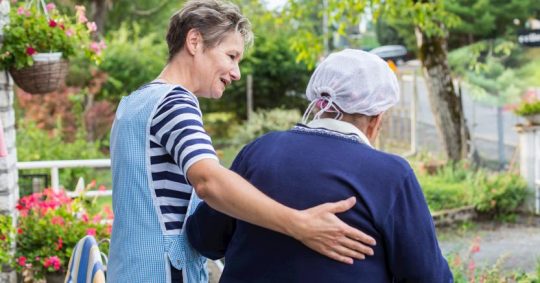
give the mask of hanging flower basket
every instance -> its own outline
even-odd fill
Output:
[[[4,38],[0,51],[0,65],[9,71],[15,82],[21,89],[32,94],[41,94],[53,92],[63,85],[68,71],[68,60],[77,54],[81,54],[97,64],[100,60],[102,49],[106,47],[103,41],[97,42],[92,42],[92,35],[97,29],[96,24],[87,20],[84,6],[75,6],[76,13],[72,16],[61,14],[53,3],[47,3],[43,0],[28,0],[11,9],[9,23],[3,28]]]
[[[53,92],[63,85],[68,71],[68,65],[67,61],[61,58],[62,54],[60,53],[40,53],[33,55],[34,64],[31,66],[23,68],[19,70],[12,68],[10,70],[10,74],[17,85],[26,92],[33,94],[43,94]]]

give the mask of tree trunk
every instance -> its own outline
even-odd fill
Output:
[[[460,97],[455,91],[447,59],[447,37],[441,36],[429,36],[416,27],[416,36],[419,52],[420,59],[422,63],[424,75],[427,83],[429,94],[429,99],[438,132],[441,138],[446,156],[449,160],[455,162],[465,158],[468,151],[468,130],[466,125]]]
[[[107,0],[93,0],[92,3],[93,13],[92,18],[95,23],[96,23],[97,29],[97,33],[102,36],[105,34],[104,30],[106,19],[108,6],[107,8]]]

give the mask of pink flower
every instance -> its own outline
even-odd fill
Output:
[[[31,55],[30,56],[36,53],[36,50],[35,49],[31,47],[27,47],[26,51],[27,55]]]
[[[78,19],[78,23],[85,23],[89,20],[86,17],[85,13],[86,11],[85,7],[81,5],[76,5],[75,7],[76,11],[76,15]]]
[[[101,221],[102,220],[102,216],[100,214],[96,214],[93,218],[93,222],[97,224],[99,224]]]
[[[104,206],[103,209],[106,215],[107,219],[113,219],[114,217],[114,216],[113,212],[109,206]]]
[[[105,191],[106,189],[107,188],[103,185],[100,185],[98,188],[99,191]]]
[[[17,260],[18,264],[21,266],[25,266],[26,264],[26,262],[27,258],[23,256],[20,256]]]
[[[56,20],[55,22],[52,18],[50,21],[49,19],[49,26],[53,28],[57,26]]]
[[[97,31],[97,26],[95,22],[87,22],[86,25],[88,29],[90,32],[94,32]]]
[[[23,6],[19,7],[17,10],[17,14],[19,15],[23,15],[26,11]]]
[[[43,266],[47,268],[51,266],[55,269],[53,270],[59,270],[60,268],[60,263],[61,265],[60,259],[56,256],[50,256],[44,261]]]
[[[86,223],[87,222],[89,221],[89,217],[87,213],[83,213],[81,216],[81,220]]]
[[[48,3],[46,6],[47,11],[50,12],[56,8],[55,4],[53,3]]]
[[[86,234],[91,236],[95,236],[96,234],[96,229],[94,228],[89,228],[86,230]]]
[[[480,250],[480,237],[477,237],[474,239],[469,251],[470,251],[471,254],[478,253]]]
[[[73,36],[74,32],[75,31],[71,28],[69,28],[69,29],[65,31],[66,35],[69,37]]]
[[[96,54],[99,55],[101,54],[102,50],[106,48],[106,44],[105,44],[104,40],[99,41],[101,42],[92,42],[90,45],[90,50]]]

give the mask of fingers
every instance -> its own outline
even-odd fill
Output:
[[[377,244],[376,243],[375,239],[359,230],[347,225],[347,229],[345,229],[345,236],[351,239],[355,240],[364,244],[373,246]],[[360,243],[357,244],[361,245]]]
[[[354,240],[347,238],[343,238],[345,239],[340,240],[341,247],[339,248],[338,252],[343,255],[358,259],[365,259],[365,255],[369,255],[370,256],[374,254],[374,252],[372,248],[368,246],[362,244]]]
[[[347,198],[349,199],[327,204],[328,207],[328,211],[335,214],[335,213],[339,213],[344,212],[348,210],[354,206],[356,202],[356,198],[354,197]]]
[[[344,256],[339,254],[339,253],[329,250],[331,251],[323,252],[323,256],[324,255],[334,260],[347,264],[353,264],[353,259],[350,257]]]

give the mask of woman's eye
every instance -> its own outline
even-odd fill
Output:
[[[233,55],[229,55],[229,58],[232,60],[236,59],[235,58],[235,56]]]

